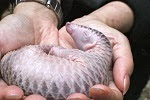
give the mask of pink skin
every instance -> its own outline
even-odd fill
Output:
[[[76,24],[67,22],[66,27],[67,32],[69,33],[75,42],[75,43],[79,49],[85,51],[95,46],[97,41],[98,41],[98,39],[96,35],[97,34],[90,33],[93,31],[90,29],[86,28],[85,29],[83,25],[82,27],[77,25]]]

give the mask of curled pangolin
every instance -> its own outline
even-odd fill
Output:
[[[69,33],[77,45],[78,49],[67,49],[59,46],[47,45],[32,45],[23,47],[20,49],[8,53],[2,58],[0,68],[2,78],[10,85],[16,85],[23,89],[26,95],[31,95],[29,94],[37,93],[47,98],[47,100],[63,100],[67,98],[67,96],[73,93],[82,93],[89,96],[89,91],[90,87],[96,84],[101,84],[108,85],[110,80],[112,79],[112,71],[111,67],[112,61],[112,49],[109,40],[100,32],[94,29],[80,25],[75,24],[71,23],[66,23],[66,29]]]

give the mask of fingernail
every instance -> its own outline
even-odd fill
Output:
[[[97,88],[91,88],[90,91],[96,91],[100,93],[103,93],[105,91],[103,89]]]
[[[22,95],[12,94],[8,96],[6,96],[6,99],[11,100],[17,99],[21,99],[22,97]]]
[[[92,97],[92,95],[98,94],[102,94],[106,92],[105,91],[99,88],[91,88],[90,91],[89,96]]]
[[[124,78],[124,88],[123,95],[125,95],[129,88],[130,83],[130,79],[129,75],[126,75]]]

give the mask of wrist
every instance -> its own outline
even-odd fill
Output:
[[[43,5],[39,3],[35,2],[21,2],[23,3],[19,3],[15,8],[13,12],[15,14],[21,14],[31,19],[32,21],[33,19],[33,25],[34,23],[34,22],[38,21],[39,23],[43,21],[49,20],[50,21],[57,27],[58,23],[57,17],[56,16],[53,10],[49,9]]]

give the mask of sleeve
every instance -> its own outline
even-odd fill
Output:
[[[150,0],[124,0],[126,4],[127,3],[130,6],[134,13],[134,25],[130,32],[130,35],[128,36],[130,40],[130,41],[134,47],[133,46],[133,50],[139,49],[138,50],[143,51],[144,49],[144,52],[149,52],[147,53],[142,53],[140,52],[140,54],[146,54],[147,57],[147,54],[149,54],[150,57],[150,51],[149,53],[150,48]],[[143,50],[139,50],[141,49],[143,49]],[[138,51],[136,51],[138,52],[140,51]]]
[[[64,24],[66,21],[71,21],[77,18],[81,17],[90,13],[95,10],[111,1],[113,0],[70,0],[71,3],[69,3],[69,0],[65,0],[67,1],[64,0],[64,3],[62,1],[62,8],[64,8],[63,11],[65,16],[64,20]],[[69,7],[65,6],[69,4],[71,4],[70,8],[69,6],[67,6]],[[67,10],[68,8],[68,11],[65,12],[65,10]]]

